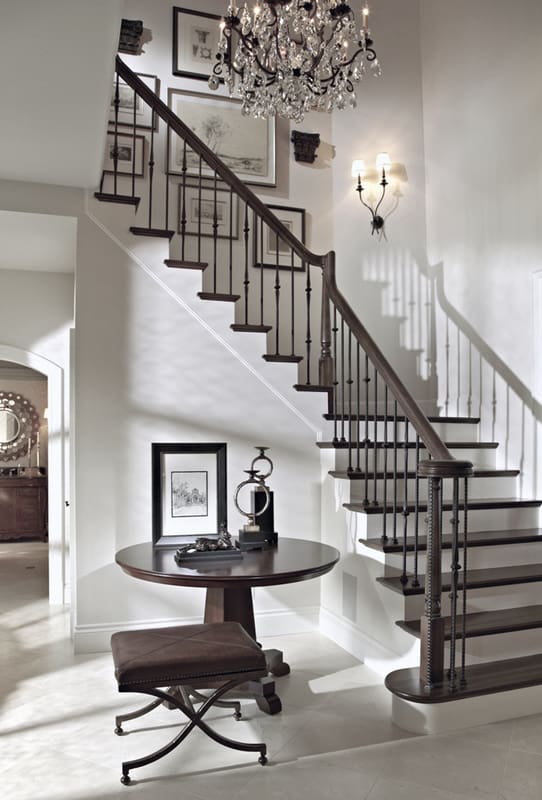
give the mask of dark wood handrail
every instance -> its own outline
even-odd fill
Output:
[[[337,287],[335,273],[335,254],[333,250],[323,256],[310,252],[246,185],[223,163],[209,147],[205,145],[189,127],[181,121],[167,105],[156,96],[117,55],[116,66],[118,75],[153,109],[155,113],[197,153],[265,222],[282,239],[289,245],[302,261],[322,268],[323,278],[330,298],[378,372],[384,380],[409,421],[424,444],[431,458],[439,462],[456,462],[454,474],[468,475],[473,470],[470,462],[459,462],[454,458],[429,421],[422,409],[408,390]]]

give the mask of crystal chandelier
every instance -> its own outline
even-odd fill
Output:
[[[369,9],[365,2],[359,25],[350,4],[337,0],[260,0],[250,12],[246,4],[239,9],[233,1],[228,4],[227,13],[221,22],[217,59],[208,83],[211,89],[218,89],[222,77],[232,95],[236,87],[241,98],[243,113],[256,117],[282,116],[300,122],[309,110],[330,111],[356,105],[355,85],[362,79],[368,61],[373,75],[380,75],[380,66],[374,50],[368,23]]]

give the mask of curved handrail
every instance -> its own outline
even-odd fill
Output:
[[[473,466],[468,462],[460,462],[453,457],[419,405],[399,377],[378,346],[369,334],[350,305],[337,287],[335,275],[335,251],[322,255],[314,254],[303,245],[287,227],[283,225],[267,207],[216,155],[208,146],[204,144],[190,128],[180,120],[168,106],[117,56],[116,61],[117,73],[158,115],[176,133],[236,192],[293,250],[303,262],[322,268],[323,280],[329,296],[367,355],[387,384],[390,390],[427,449],[431,458],[440,462],[455,462],[460,474],[469,475]]]

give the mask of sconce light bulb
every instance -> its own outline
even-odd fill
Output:
[[[366,170],[364,160],[359,159],[352,162],[352,169],[351,174],[353,178],[361,178],[365,176]]]
[[[390,168],[392,163],[388,153],[386,152],[382,152],[377,154],[376,161],[376,168],[383,170]]]

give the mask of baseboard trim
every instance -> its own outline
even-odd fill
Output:
[[[99,624],[79,625],[74,626],[73,636],[74,652],[80,654],[107,652],[110,650],[110,637],[115,632],[149,628],[154,627],[158,628],[176,625],[198,624],[202,622],[200,617],[189,617],[115,622]],[[257,632],[259,637],[280,636],[317,631],[319,627],[319,606],[311,606],[285,610],[279,609],[257,612],[255,616]]]
[[[415,641],[411,649],[406,654],[399,654],[387,648],[364,632],[358,627],[344,618],[325,608],[320,608],[320,632],[363,663],[383,678],[392,670],[407,667],[416,666],[419,662],[419,643]]]

